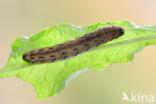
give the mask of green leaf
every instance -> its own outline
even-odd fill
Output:
[[[37,94],[37,98],[43,98],[51,96],[57,93],[64,88],[71,79],[81,72],[87,69],[101,70],[105,68],[109,65],[113,63],[126,63],[132,60],[135,53],[136,52],[146,46],[156,44],[156,26],[137,26],[128,21],[120,21],[118,22],[98,23],[93,25],[87,26],[76,26],[68,24],[59,25],[53,26],[55,27],[45,29],[39,33],[34,35],[29,38],[20,38],[16,40],[12,43],[12,51],[6,65],[0,72],[0,77],[5,78],[15,76],[23,80],[32,84],[35,89]],[[33,64],[28,63],[22,59],[23,54],[30,50],[53,46],[57,44],[65,42],[69,40],[72,40],[87,33],[98,29],[101,27],[108,25],[112,25],[114,24],[123,27],[125,30],[125,34],[119,38],[109,42],[101,45],[96,48],[92,49],[89,51],[81,54],[75,57],[60,61],[57,61],[53,63]]]

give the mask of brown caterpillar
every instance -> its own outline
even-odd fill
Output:
[[[37,63],[52,62],[65,59],[70,57],[75,56],[81,53],[86,51],[91,48],[97,47],[99,45],[107,42],[117,38],[124,34],[124,29],[118,26],[108,26],[101,28],[95,31],[88,33],[83,36],[79,37],[74,40],[68,41],[62,44],[59,44],[55,46],[51,47],[45,48],[34,50],[32,50],[23,55],[23,59],[28,62],[31,63]]]

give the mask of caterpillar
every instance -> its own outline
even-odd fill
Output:
[[[39,63],[52,62],[65,59],[71,57],[78,55],[81,53],[85,52],[92,48],[97,47],[99,45],[107,42],[117,38],[123,35],[124,33],[124,29],[121,27],[113,25],[114,26],[106,26],[94,31],[88,33],[80,37],[78,37],[74,40],[71,40],[66,42],[62,44],[58,44],[52,47],[43,48],[34,50],[32,50],[24,54],[23,57],[24,60],[30,63]]]

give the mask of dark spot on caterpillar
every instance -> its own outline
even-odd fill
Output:
[[[54,58],[54,56],[52,54],[50,57]]]
[[[59,46],[64,46],[64,44],[59,44]]]
[[[73,47],[73,52],[75,52],[74,56],[77,56],[79,54],[78,49],[76,46],[74,49]]]
[[[37,63],[52,62],[68,58],[74,56],[79,55],[79,54],[87,51],[87,50],[98,46],[98,45],[106,43],[108,41],[110,41],[119,37],[123,35],[124,33],[124,29],[118,26],[106,26],[94,31],[88,33],[83,36],[79,37],[78,36],[75,40],[71,40],[61,44],[58,44],[52,47],[44,48],[36,50],[33,50],[28,52],[23,55],[23,59],[28,62],[31,63]]]
[[[84,46],[88,46],[87,42],[86,44],[85,42]]]
[[[63,56],[63,59],[66,59],[67,57],[68,56]]]
[[[43,56],[39,56],[38,58],[45,58]]]
[[[73,51],[79,50],[78,49],[78,48],[74,48]]]
[[[44,50],[42,49],[37,50],[40,52]]]
[[[62,52],[62,54],[66,54],[66,52]]]
[[[29,55],[33,56],[36,54],[32,53]]]
[[[50,50],[54,48],[50,47],[49,50],[50,48]]]

